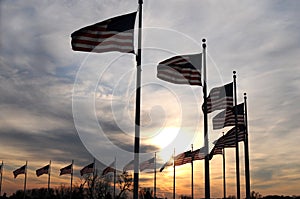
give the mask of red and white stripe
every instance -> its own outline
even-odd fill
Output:
[[[191,151],[187,151],[185,152],[180,154],[176,156],[175,156],[174,160],[174,164],[175,166],[179,166],[184,164],[191,163],[192,161],[192,155]]]
[[[197,85],[201,86],[201,58],[202,54],[196,54],[194,55],[185,55],[172,57],[159,63],[157,67],[157,77],[160,79],[176,84],[184,84]]]
[[[152,158],[148,160],[141,163],[140,166],[140,171],[142,171],[148,169],[154,169],[155,165],[154,164],[154,158]]]
[[[230,83],[220,87],[216,87],[211,90],[207,99],[207,113],[210,113],[216,110],[219,110],[231,108],[233,107],[233,83]],[[226,92],[228,89],[229,93]]]
[[[228,126],[234,126],[235,124],[235,119],[234,108],[230,109],[227,109],[223,111],[216,115],[213,119],[213,128],[214,130],[221,129]],[[237,119],[238,125],[244,125],[244,114],[239,114],[239,112],[238,110]]]
[[[115,17],[80,29],[71,34],[72,39],[71,41],[72,49],[75,51],[80,51],[101,53],[104,52],[117,51],[126,53],[130,53],[134,52],[134,27],[136,12],[132,13]]]

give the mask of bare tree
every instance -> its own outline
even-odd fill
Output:
[[[262,195],[258,192],[252,191],[250,195],[250,198],[253,199],[257,199],[262,198]]]
[[[120,198],[127,198],[126,191],[132,191],[133,189],[133,179],[132,174],[130,174],[126,171],[124,172],[118,176],[118,183],[120,191],[117,197]]]

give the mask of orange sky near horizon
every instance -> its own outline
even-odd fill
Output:
[[[210,161],[211,173],[210,171],[211,181],[211,197],[217,198],[223,196],[222,157],[221,155],[217,155]],[[184,195],[191,196],[191,164],[186,164],[181,166],[176,167],[176,196]],[[166,197],[171,198],[173,190],[173,166],[165,168],[166,169],[162,172],[157,171],[157,197]],[[10,195],[17,190],[23,190],[24,182],[24,175],[20,174],[16,179],[13,178],[12,167],[9,170],[6,162],[4,165],[2,193],[6,192],[9,196]],[[226,176],[227,196],[231,195],[235,195],[236,190],[235,179],[235,149],[226,149]],[[34,164],[28,161],[27,189],[42,188],[48,187],[47,186],[48,175],[43,175],[39,177],[36,177],[35,171],[41,163],[35,162]],[[194,161],[194,194],[195,198],[204,197],[204,165],[203,161]],[[62,186],[68,187],[70,184],[70,175],[59,176],[59,169],[68,165],[66,164],[58,164],[52,161],[51,188],[58,188]],[[146,172],[140,172],[140,188],[149,188],[153,191],[153,181],[154,175],[152,170],[146,170]],[[254,178],[251,178],[251,190],[257,191],[263,195],[274,194],[282,194],[283,189],[279,190],[270,189],[267,191],[256,190],[253,185],[259,181]],[[241,193],[241,197],[245,196],[244,161],[243,156],[240,155]],[[80,167],[76,165],[76,161],[74,164],[74,174],[73,183],[74,187],[79,186],[82,181],[79,174]],[[285,188],[284,191],[292,195],[296,194],[294,191],[299,185],[291,183],[289,187]],[[240,143],[241,154],[243,153],[243,145]],[[262,185],[268,185],[268,182],[259,182]]]

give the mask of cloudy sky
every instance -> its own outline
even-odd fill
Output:
[[[300,174],[299,145],[300,137],[299,132],[300,102],[300,69],[298,65],[298,59],[300,52],[300,2],[270,0],[253,2],[232,0],[222,1],[144,0],[143,13],[143,51],[141,133],[141,161],[147,160],[157,151],[160,164],[169,159],[174,149],[176,154],[189,150],[192,143],[195,149],[203,146],[202,87],[169,84],[156,78],[156,67],[158,62],[175,55],[201,52],[201,38],[207,38],[207,50],[208,90],[232,81],[232,71],[237,70],[238,94],[238,101],[242,103],[244,91],[248,96],[248,107],[250,150],[251,189],[264,194],[299,195]],[[52,159],[52,186],[68,185],[69,180],[68,176],[59,177],[59,169],[75,161],[75,183],[80,183],[78,171],[95,157],[100,170],[111,163],[116,156],[118,169],[122,169],[124,165],[132,159],[135,101],[135,55],[115,52],[96,54],[71,51],[70,34],[80,28],[119,15],[138,10],[136,0],[47,1],[0,1],[0,48],[0,93],[0,160],[4,161],[4,177],[2,191],[9,193],[22,188],[23,176],[13,179],[12,171],[21,166],[28,160],[28,188],[33,188],[46,186],[46,176],[35,177],[35,170],[47,164]],[[222,157],[215,157],[211,162],[211,177],[212,197],[222,197]],[[177,167],[177,195],[190,194],[190,165]],[[227,149],[227,190],[229,195],[235,195],[235,164],[234,149]],[[172,190],[172,170],[168,169],[158,175],[158,196],[169,196]],[[195,162],[195,197],[204,197],[203,162]],[[141,173],[141,187],[152,187],[151,174]],[[244,196],[244,181],[243,146],[241,143],[241,191]],[[210,144],[221,135],[222,131],[213,131],[210,125],[209,138]]]

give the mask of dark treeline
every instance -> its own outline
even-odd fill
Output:
[[[87,178],[83,183],[78,186],[74,187],[72,191],[72,199],[113,199],[113,188],[109,182],[101,184],[101,187],[97,186],[93,188],[91,186],[92,178]],[[69,187],[62,186],[58,188],[51,188],[49,191],[45,188],[26,190],[26,199],[70,199],[70,195],[71,191]],[[252,190],[250,199],[300,199],[300,196],[288,196],[270,195],[264,196]],[[119,188],[124,187],[124,183],[120,184],[120,180],[118,180],[118,192],[115,198],[118,199],[125,199],[130,198],[128,192],[132,192],[132,189],[127,189],[123,191]],[[153,191],[149,188],[142,188],[139,192],[140,196],[138,197],[141,199],[153,199]],[[23,199],[24,195],[23,191],[19,190],[8,197],[4,192],[4,196],[0,196],[0,199]],[[183,199],[191,199],[191,196],[182,195],[178,198]],[[236,196],[228,196],[227,199],[236,199]],[[85,188],[84,185],[88,185]],[[159,197],[155,199],[160,199]],[[132,186],[132,183],[129,184]]]
[[[49,193],[47,192],[49,191],[45,188],[35,189],[28,190],[26,193],[26,199],[70,199],[70,188],[61,187],[59,188],[51,189]],[[110,192],[108,192],[103,195],[92,196],[88,194],[88,188],[83,189],[79,189],[77,188],[73,190],[72,195],[72,199],[113,199],[113,197]],[[281,195],[281,196],[277,195],[257,196],[256,196],[251,195],[251,199],[300,199],[300,196],[285,196]],[[20,190],[8,197],[4,194],[3,196],[0,196],[0,199],[23,199],[23,191],[20,191]],[[144,189],[140,191],[140,198],[143,199],[153,199],[153,193],[149,191],[145,191],[145,189]],[[124,199],[129,198],[128,195],[120,196],[116,195],[116,199]],[[180,199],[191,199],[191,197],[189,196],[182,195],[181,194]],[[236,199],[236,197],[234,196],[229,196],[228,199]]]
[[[44,188],[27,190],[26,193],[26,199],[70,199],[70,188],[60,187],[61,188],[50,189],[49,193],[46,188]],[[78,188],[77,188],[72,191],[72,199],[113,199],[112,193],[110,192],[101,193],[96,190],[96,194],[93,195],[93,196],[89,194],[89,189],[87,188],[82,189]],[[0,199],[23,199],[23,191],[19,190],[8,197],[5,193],[4,195],[0,197]],[[153,199],[153,192],[150,193],[150,191],[145,191],[143,188],[140,192],[140,197],[138,198],[145,199]],[[128,194],[120,196],[116,194],[116,199],[125,199],[129,198]]]
[[[54,188],[46,189],[48,188],[43,188],[26,190],[26,199],[71,199],[69,198],[76,199],[112,199],[114,195],[114,188],[113,177],[110,175],[105,176],[95,175],[96,176],[90,175],[86,175],[82,180],[80,184],[73,186],[72,191],[70,187],[62,186]],[[115,198],[124,199],[128,198],[128,193],[132,191],[132,187],[133,183],[132,179],[132,175],[127,172],[125,172],[117,176],[115,185],[116,189],[115,194]],[[6,196],[5,192],[2,197],[0,195],[0,199],[8,198],[11,199],[24,199],[24,190],[18,190],[10,196]],[[72,194],[72,197],[69,196]]]
[[[280,195],[282,196],[276,195],[271,195],[263,196],[259,193],[254,191],[252,191],[250,195],[250,199],[300,199],[300,196],[286,196]],[[181,194],[180,199],[192,199],[192,197],[190,196],[182,195]],[[236,196],[228,196],[227,199],[236,199]],[[218,199],[224,199],[222,198],[215,198]]]

